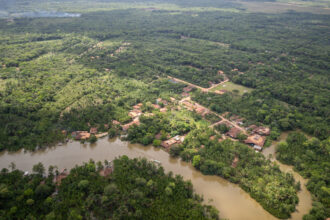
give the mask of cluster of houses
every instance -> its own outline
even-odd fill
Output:
[[[152,104],[152,107],[156,109],[159,109],[159,111],[165,113],[163,112],[167,112],[167,108],[165,107],[161,107],[161,105],[166,106],[169,104],[167,100],[163,100],[162,98],[158,98],[157,100],[156,98],[156,104]]]
[[[135,125],[139,126],[140,125],[140,121],[139,118],[143,113],[141,109],[143,105],[142,103],[137,103],[139,104],[134,105],[132,110],[129,112],[129,116],[133,119],[132,121],[126,124],[122,125],[121,126],[123,131],[127,131],[131,126]],[[162,106],[160,105],[165,106],[169,104],[168,101],[161,98],[157,98],[159,99],[156,99],[156,103],[151,106],[155,109],[159,109],[160,112],[167,112],[167,108],[165,107],[160,107]],[[144,113],[145,116],[151,116],[154,114],[152,113]],[[171,98],[171,101],[175,101],[175,98]],[[119,124],[120,125],[119,121],[117,124]]]
[[[140,125],[140,121],[139,118],[142,114],[141,106],[142,108],[143,104],[141,103],[137,103],[139,104],[134,105],[132,110],[129,112],[129,116],[133,119],[132,121],[126,124],[122,125],[121,126],[123,131],[127,131],[131,126],[135,125],[139,126]],[[118,121],[119,125],[121,124]]]
[[[191,101],[186,99],[187,100],[184,100],[180,103],[182,104],[186,107],[185,108],[189,110],[190,111],[194,111],[202,116],[204,116],[210,113],[210,110],[204,107],[197,103],[191,103]]]
[[[135,118],[140,116],[141,114],[142,116],[142,112],[141,107],[144,105],[141,103],[138,104],[133,106],[133,111],[132,109],[129,113],[129,116],[134,119]]]
[[[73,131],[71,134],[72,137],[76,140],[86,140],[90,138],[92,136],[90,135],[95,135],[96,138],[100,138],[105,136],[109,133],[108,132],[98,133],[98,129],[95,127],[91,127],[89,132],[87,131]],[[108,125],[106,124],[103,126],[108,127]]]
[[[251,134],[244,142],[249,145],[253,147],[255,150],[260,151],[261,151],[264,145],[266,140],[266,136],[270,135],[270,128],[261,126],[252,125],[248,127],[247,130],[251,132]]]
[[[266,140],[266,136],[270,134],[270,129],[266,127],[258,127],[258,128],[251,131],[246,140],[243,142],[249,145],[254,149],[258,151],[260,151],[262,150]],[[228,136],[232,138],[237,139],[238,135],[243,132],[242,131],[242,130],[236,127],[231,127],[229,131],[225,134]]]
[[[238,116],[233,115],[229,119],[229,120],[237,125],[236,127],[231,124],[230,122],[226,121],[222,121],[216,124],[224,124],[230,129],[226,134],[229,138],[237,139],[239,134],[243,133],[248,134],[248,136],[244,142],[252,147],[257,151],[261,151],[262,150],[266,140],[266,136],[270,135],[270,128],[268,127],[252,125],[244,129],[240,127],[237,127],[243,125],[244,123],[244,119]]]

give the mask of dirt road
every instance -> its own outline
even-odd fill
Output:
[[[229,81],[229,79],[225,79],[225,80],[217,84],[213,84],[212,86],[208,88],[204,88],[202,87],[188,82],[174,77],[168,76],[168,78],[177,82],[179,82],[185,84],[194,88],[199,89],[203,92],[214,92],[212,91],[211,90],[219,85],[223,84]]]

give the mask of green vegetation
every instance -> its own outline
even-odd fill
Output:
[[[261,154],[256,153],[251,149],[240,143],[226,140],[219,143],[217,138],[210,140],[210,136],[215,135],[213,131],[206,128],[202,128],[192,131],[187,135],[183,144],[176,148],[171,148],[171,155],[180,155],[185,161],[192,161],[193,165],[204,174],[211,175],[218,175],[230,181],[238,184],[264,207],[269,212],[279,218],[288,218],[291,212],[295,211],[295,206],[298,202],[293,176],[289,173],[285,174],[280,171],[278,166],[274,165]],[[236,167],[231,166],[236,156],[239,159]]]
[[[39,18],[7,20],[0,20],[0,62],[3,66],[0,72],[0,122],[5,125],[0,128],[0,149],[16,150],[23,147],[33,149],[37,146],[44,146],[64,138],[61,133],[62,128],[68,131],[88,129],[87,124],[102,126],[114,119],[124,123],[130,121],[127,112],[137,102],[153,101],[160,96],[168,97],[180,93],[182,85],[172,83],[162,78],[169,75],[183,79],[201,86],[208,87],[210,81],[215,82],[223,79],[217,72],[222,69],[233,82],[254,88],[247,96],[232,98],[215,96],[212,100],[202,97],[203,102],[208,101],[210,105],[219,98],[214,104],[250,119],[279,127],[283,130],[299,127],[308,133],[324,139],[329,135],[329,127],[326,119],[329,113],[327,70],[329,66],[329,46],[326,42],[329,30],[329,17],[324,15],[290,13],[277,15],[247,14],[240,14],[225,12],[200,12],[196,18],[189,13],[173,15],[165,11],[116,10],[109,12],[100,12],[86,13],[82,17],[68,18]],[[235,69],[245,73],[239,75]],[[245,36],[247,40],[242,40],[240,36]],[[313,38],[313,44],[308,43]]]
[[[183,160],[192,162],[192,164],[204,174],[211,175],[218,175],[230,181],[238,184],[264,207],[268,211],[272,214],[280,218],[288,218],[298,202],[298,198],[296,194],[295,182],[292,175],[282,173],[277,166],[272,165],[270,161],[265,159],[263,155],[258,153],[243,144],[228,140],[218,143],[219,138],[214,131],[201,122],[202,118],[194,118],[194,114],[190,115],[186,114],[186,120],[180,120],[174,113],[162,114],[159,113],[152,117],[141,117],[140,124],[129,129],[128,134],[128,140],[146,145],[151,144],[155,146],[159,146],[162,140],[168,139],[168,136],[173,137],[177,135],[184,135],[188,133],[182,144],[178,143],[173,145],[170,149],[171,156],[180,156]],[[238,165],[234,168],[232,164],[235,157],[239,159]],[[160,140],[156,138],[156,134],[161,134]],[[240,138],[243,140],[247,137],[241,134]],[[209,139],[212,135],[217,137],[213,140]]]
[[[128,130],[128,141],[158,145],[169,136],[188,134],[183,144],[171,148],[171,155],[179,155],[206,174],[216,174],[237,183],[271,213],[279,218],[287,218],[294,211],[297,200],[295,185],[292,176],[283,174],[261,155],[239,143],[211,141],[209,137],[216,134],[207,127],[219,119],[212,113],[203,118],[195,113],[188,113],[181,109],[161,114],[148,108],[159,97],[168,100],[173,97],[180,101],[184,85],[168,80],[168,76],[176,77],[205,88],[224,79],[218,72],[223,71],[230,80],[224,87],[231,91],[223,95],[191,91],[192,99],[218,113],[230,112],[245,118],[244,124],[265,124],[271,127],[272,132],[268,140],[277,138],[280,132],[299,128],[323,141],[328,140],[330,132],[329,120],[330,110],[329,94],[330,86],[328,78],[330,66],[330,19],[329,15],[291,12],[280,14],[246,13],[241,3],[228,1],[162,0],[156,2],[132,1],[88,1],[72,0],[64,1],[18,0],[14,2],[0,0],[1,14],[9,12],[13,17],[0,20],[0,125],[0,150],[17,150],[23,148],[31,150],[64,140],[73,131],[97,127],[100,132],[108,131],[111,138],[120,133],[119,126],[113,126],[111,121],[116,120],[123,124],[132,120],[128,113],[136,103],[143,103],[143,111],[153,111],[153,116],[140,116],[140,126],[134,126]],[[309,184],[309,188],[326,209],[322,215],[319,203],[309,218],[319,215],[329,217],[328,202],[324,197],[330,177],[322,177],[313,169],[310,175],[313,186]],[[13,18],[15,12],[24,12],[33,9],[82,13],[81,17],[45,17]],[[284,149],[279,155],[284,162],[299,166],[292,152]],[[33,196],[22,197],[25,205],[37,208],[41,206]],[[72,216],[85,215],[78,206],[72,209]],[[306,154],[319,154],[318,149],[312,147]],[[301,167],[296,169],[307,169],[305,163],[312,164],[307,160],[299,163]],[[86,189],[88,184],[80,178],[80,189]],[[239,160],[237,167],[232,167],[232,162],[236,155]],[[217,130],[224,133],[227,128],[218,125]],[[322,170],[326,170],[326,165],[322,164]],[[13,208],[12,213],[16,213],[17,209]],[[240,135],[241,140],[247,137]],[[298,153],[303,157],[305,153]]]
[[[296,171],[297,171],[305,178],[309,179],[307,186],[308,190],[314,195],[315,201],[309,215],[304,216],[304,220],[313,220],[324,219],[330,216],[330,185],[329,181],[330,177],[330,139],[328,139],[321,141],[316,138],[307,139],[304,134],[295,132],[296,133],[290,133],[286,141],[279,144],[276,149],[276,156],[278,160],[286,164],[293,165]]]
[[[98,172],[105,167],[101,162],[96,163],[91,161],[81,166],[77,166],[71,170],[69,175],[57,187],[52,181],[58,171],[51,168],[48,176],[44,177],[44,169],[41,163],[34,167],[34,174],[24,175],[22,171],[14,169],[10,172],[6,169],[2,170],[0,174],[0,219],[88,219],[92,218],[103,219],[206,219],[218,219],[218,212],[214,207],[201,204],[202,198],[193,192],[192,184],[183,180],[181,176],[173,177],[172,173],[165,174],[163,169],[144,159],[129,159],[126,155],[113,161],[114,171],[108,176],[101,176]]]

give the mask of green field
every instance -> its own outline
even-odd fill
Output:
[[[212,89],[211,91],[222,90],[231,91],[229,92],[237,93],[235,92],[237,89],[238,93],[236,94],[243,95],[245,93],[251,92],[254,89],[250,88],[240,85],[230,82],[227,82],[225,83],[220,85]]]

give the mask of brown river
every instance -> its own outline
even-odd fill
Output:
[[[185,180],[191,180],[197,194],[203,195],[205,203],[214,205],[220,212],[220,217],[235,220],[270,220],[276,218],[263,209],[260,205],[238,186],[216,176],[205,176],[198,171],[189,163],[184,162],[179,159],[171,158],[168,153],[161,149],[149,146],[147,147],[122,141],[119,139],[110,139],[104,138],[98,140],[97,144],[82,144],[78,142],[67,143],[67,144],[27,153],[20,151],[12,153],[6,152],[0,153],[0,168],[8,168],[9,163],[14,162],[17,168],[26,171],[31,171],[34,164],[42,161],[46,168],[50,165],[56,165],[61,170],[65,168],[69,169],[90,159],[97,161],[112,160],[117,156],[126,155],[132,158],[137,157],[145,157],[151,160],[159,160],[167,172],[171,171],[175,174],[179,174],[183,176]],[[294,173],[295,178],[301,181],[302,191],[298,193],[300,201],[297,207],[297,212],[293,213],[292,219],[302,219],[302,216],[307,213],[311,207],[311,197],[304,185],[305,181],[302,177]],[[282,170],[292,172],[291,167],[280,165]],[[266,150],[264,154],[272,153],[273,146]]]

